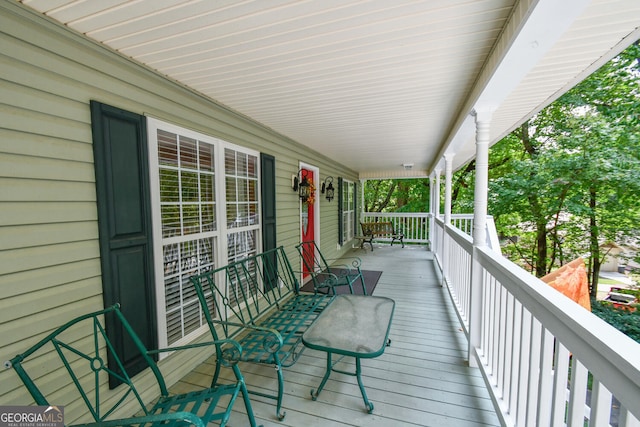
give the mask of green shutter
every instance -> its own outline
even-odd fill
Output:
[[[120,303],[123,312],[148,348],[157,348],[154,275],[151,214],[146,129],[146,119],[142,116],[93,101],[91,107],[100,245],[104,306]],[[133,344],[118,338],[126,335],[112,327],[107,332],[118,344],[117,352],[124,358],[128,370],[138,372],[146,366],[140,358],[132,357],[135,353]],[[113,381],[110,385],[115,386],[118,381]]]
[[[275,157],[261,152],[260,158],[261,164],[261,206],[262,246],[263,252],[276,248],[277,244],[276,221],[276,200],[275,177]],[[269,270],[266,264],[265,268],[266,288],[277,286],[277,271]],[[271,266],[276,266],[275,251],[271,260]]]

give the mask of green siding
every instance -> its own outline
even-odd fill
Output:
[[[1,85],[0,100],[0,296],[0,360],[6,360],[36,341],[53,327],[80,313],[103,307],[91,125],[89,102],[95,100],[137,113],[151,116],[272,155],[276,158],[276,190],[278,245],[284,245],[295,269],[299,259],[294,246],[299,240],[299,201],[290,188],[291,175],[296,172],[300,161],[319,167],[321,179],[328,175],[358,180],[354,172],[251,120],[185,88],[61,26],[15,2],[0,2]],[[340,255],[336,248],[338,228],[337,201],[328,202],[320,196],[322,249],[330,259]],[[20,387],[16,375],[9,370],[0,370],[0,404],[26,404],[31,400]],[[173,380],[177,380],[206,356],[196,352],[187,360],[166,359],[163,363]]]

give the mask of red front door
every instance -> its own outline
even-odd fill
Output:
[[[315,237],[314,233],[315,225],[314,210],[315,192],[313,192],[312,196],[309,200],[302,202],[301,213],[301,222],[302,228],[301,233],[303,242],[309,241],[313,241]],[[303,248],[303,257],[307,260],[313,260],[314,255],[313,252],[313,246],[305,245]],[[316,187],[313,181],[313,171],[303,168],[301,174],[302,177],[306,177],[312,185],[312,189]],[[306,267],[303,262],[303,268],[304,278],[309,274]]]

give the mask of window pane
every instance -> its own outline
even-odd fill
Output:
[[[199,145],[199,165],[201,171],[212,172],[214,171],[214,146],[210,144],[201,142]]]
[[[162,228],[162,234],[163,238],[176,236],[180,235],[181,230],[180,219],[180,206],[176,204],[177,205],[165,205],[161,206]]]
[[[196,169],[198,165],[197,160],[196,140],[186,137],[180,136],[180,167],[192,169]]]
[[[246,179],[238,179],[237,182],[237,200],[242,202],[246,202],[248,199],[248,187]]]
[[[180,287],[180,277],[173,277],[171,278],[165,279],[165,295],[166,307],[167,311],[171,311],[177,308],[179,308],[181,300]]]
[[[167,312],[167,337],[169,343],[173,343],[177,341],[183,337],[182,325],[182,321],[181,310],[171,312]]]
[[[197,172],[184,171],[184,169],[181,173],[181,202],[199,202],[199,197],[198,174]]]
[[[166,169],[160,169],[159,173],[160,185],[160,196],[161,202],[179,202],[179,192],[178,173],[176,170]]]
[[[258,216],[258,204],[256,203],[250,203],[249,206],[249,225],[254,225],[258,224],[259,217]]]
[[[245,226],[249,225],[248,212],[248,205],[246,204],[239,204],[237,207],[238,223],[239,221],[240,226]]]
[[[183,235],[187,235],[201,232],[200,231],[200,206],[197,204],[182,204]]]
[[[257,181],[255,180],[250,180],[247,182],[248,188],[248,200],[251,201],[257,201],[258,199],[257,186]]]
[[[178,165],[177,148],[177,134],[166,132],[167,131],[158,130],[157,137],[158,153],[159,165],[176,166]]]
[[[215,207],[215,204],[201,204],[202,222],[202,232],[216,231]]]
[[[248,156],[248,177],[252,178],[256,178],[258,177],[257,162],[258,160],[257,156]]]
[[[236,201],[238,200],[236,184],[236,178],[234,177],[226,177],[225,181],[226,183],[226,200],[229,201]]]
[[[236,169],[235,152],[232,150],[226,149],[225,152],[225,173],[230,174],[235,174]]]
[[[252,256],[256,254],[256,230],[251,230],[249,231],[230,233],[228,237],[228,245],[229,263]]]
[[[226,208],[227,222],[227,226],[230,228],[234,228],[239,226],[237,207],[235,204],[227,204]]]
[[[237,164],[237,170],[236,174],[239,176],[246,177],[248,172],[247,157],[246,153],[236,152]]]
[[[214,175],[205,174],[201,174],[200,179],[200,200],[203,202],[211,202],[215,201],[215,186]]]
[[[184,334],[186,335],[194,331],[199,328],[202,324],[200,312],[200,307],[199,302],[196,300],[188,304],[183,308],[184,322]],[[193,286],[190,287],[193,288]]]

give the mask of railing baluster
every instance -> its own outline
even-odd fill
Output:
[[[556,341],[556,350],[555,354],[553,387],[552,406],[552,414],[550,426],[556,426],[560,427],[565,425],[566,399],[569,364],[570,355],[568,350],[560,342]]]
[[[590,405],[591,408],[589,426],[592,427],[609,427],[610,411],[612,403],[612,395],[601,382],[594,378],[592,385],[592,389]]]
[[[513,336],[515,328],[515,307],[516,303],[513,295],[509,293],[507,296],[506,306],[505,333],[505,348],[503,372],[503,376],[502,399],[506,402],[510,402],[510,396],[513,379],[512,374],[512,368],[513,360],[511,356],[513,354],[514,342]]]
[[[528,385],[530,365],[532,317],[529,311],[522,307],[521,335],[519,339],[520,343],[519,366],[517,397],[517,426],[523,426],[527,425],[526,421],[528,397]]]
[[[567,427],[584,427],[586,393],[587,389],[587,382],[588,372],[587,370],[577,357],[572,357],[572,361],[570,377],[570,393],[567,417]]]
[[[521,344],[522,336],[522,323],[523,309],[521,303],[514,299],[514,314],[513,333],[512,337],[513,341],[511,352],[512,365],[510,374],[512,379],[511,381],[509,393],[509,410],[516,418],[518,409],[518,403],[520,371],[521,366],[520,361]]]
[[[498,326],[499,330],[497,347],[496,376],[496,385],[501,393],[504,389],[504,383],[505,373],[504,369],[506,349],[505,347],[506,343],[507,320],[507,292],[505,288],[500,285],[499,290],[499,315]]]
[[[535,425],[541,427],[550,426],[552,403],[551,398],[553,394],[552,392],[553,386],[553,365],[554,343],[554,338],[548,330],[544,329],[542,333],[542,340],[540,364],[539,374],[538,401],[538,412]]]
[[[542,327],[540,322],[534,317],[532,317],[531,329],[530,354],[529,358],[528,381],[526,425],[535,425],[537,416],[538,404],[538,392],[540,385],[539,380],[539,374],[537,370],[541,363],[543,347],[542,336]]]

